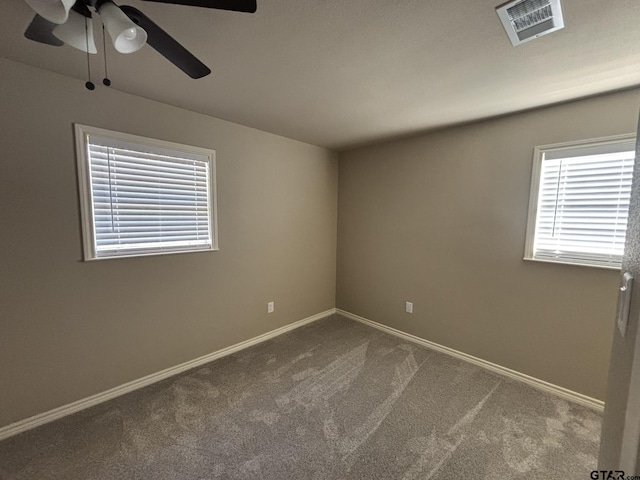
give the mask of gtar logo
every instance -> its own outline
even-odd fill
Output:
[[[625,480],[625,475],[624,471],[612,471],[603,470],[599,471],[591,471],[591,479],[596,480]]]

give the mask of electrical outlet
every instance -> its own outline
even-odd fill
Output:
[[[268,313],[273,313],[275,309],[275,305],[274,302],[269,302],[268,305]]]
[[[413,312],[413,303],[407,301],[406,304],[405,309],[406,313],[408,313],[412,314]]]

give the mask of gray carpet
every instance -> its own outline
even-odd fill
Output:
[[[446,356],[340,317],[333,317],[319,321],[259,345],[114,400],[9,439],[0,443],[0,476],[3,480],[92,479],[275,479],[438,479],[587,479],[596,465],[601,417],[596,413]]]

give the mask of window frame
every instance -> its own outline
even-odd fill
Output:
[[[78,182],[83,251],[83,261],[96,261],[149,256],[215,251],[219,250],[218,242],[216,168],[216,154],[214,150],[130,134],[76,123],[74,127]],[[90,168],[89,139],[92,135],[120,142],[126,142],[153,149],[162,149],[169,150],[207,157],[209,164],[209,196],[208,200],[209,214],[209,237],[211,241],[211,248],[204,248],[177,250],[120,253],[116,255],[97,256],[94,226],[94,211]]]
[[[621,266],[586,263],[564,259],[535,258],[534,253],[535,233],[538,210],[538,201],[544,155],[550,152],[558,152],[597,147],[603,147],[609,145],[617,145],[625,143],[632,143],[636,152],[636,133],[624,134],[567,142],[536,146],[534,149],[527,220],[525,240],[525,247],[523,260],[528,261],[589,267],[613,270],[620,270]]]

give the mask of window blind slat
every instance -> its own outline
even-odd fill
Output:
[[[168,189],[184,191],[189,191],[206,192],[207,188],[206,181],[171,182],[151,181],[147,181],[140,179],[136,179],[132,181],[123,178],[119,178],[110,182],[108,176],[102,181],[95,181],[95,190],[109,191],[114,188],[125,190],[128,188],[140,189],[145,188],[150,191],[154,189]]]
[[[180,184],[191,183],[199,181],[201,182],[205,181],[205,175],[195,175],[185,170],[180,174],[176,173],[164,172],[138,171],[132,169],[116,168],[112,168],[106,172],[97,171],[95,175],[96,180],[101,178],[106,178],[109,183],[114,183],[119,180],[148,181],[158,183],[168,182]]]

